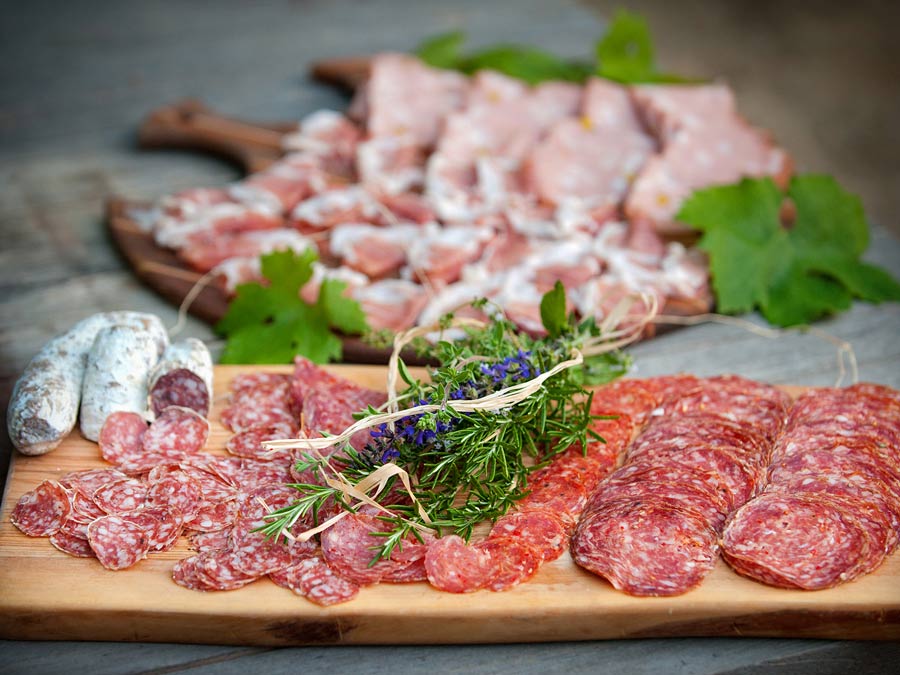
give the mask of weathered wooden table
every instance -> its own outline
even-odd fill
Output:
[[[600,13],[576,4],[451,2],[220,2],[209,4],[83,2],[34,1],[6,13],[0,28],[0,347],[0,402],[4,411],[13,380],[42,342],[89,313],[118,307],[154,311],[173,324],[176,311],[134,280],[104,235],[101,202],[111,191],[142,199],[197,184],[220,184],[235,177],[236,171],[211,159],[175,153],[137,153],[132,131],[148,109],[185,96],[200,97],[224,112],[259,120],[296,118],[316,108],[345,106],[341,95],[304,80],[305,65],[316,58],[410,47],[427,34],[462,26],[476,44],[502,40],[534,43],[571,55],[587,52],[601,28]],[[805,168],[831,172],[863,196],[872,219],[895,227],[898,200],[889,172],[896,161],[897,143],[872,134],[889,118],[896,85],[890,74],[891,57],[879,51],[891,40],[877,26],[896,22],[861,10],[848,17],[839,3],[819,10],[780,9],[778,21],[766,21],[767,3],[677,3],[678,9],[650,0],[630,4],[647,14],[658,35],[662,63],[697,76],[723,75],[736,85],[742,109],[755,121],[772,128]],[[0,673],[56,673],[293,672],[306,669],[377,672],[622,672],[717,673],[736,672],[890,673],[900,661],[900,645],[835,641],[721,639],[670,639],[524,645],[261,649],[212,646],[106,643],[0,642]],[[700,374],[732,372],[780,383],[830,384],[836,373],[834,347],[802,333],[770,341],[730,326],[706,325],[673,333],[633,348],[638,375],[686,370]],[[854,345],[862,378],[900,387],[900,306],[860,306],[818,327]],[[876,225],[870,259],[900,275],[900,241]],[[209,327],[191,320],[186,333],[211,340]],[[10,448],[4,433],[0,473],[4,474]],[[607,16],[617,3],[591,2]],[[833,50],[833,45],[853,40],[853,50]]]

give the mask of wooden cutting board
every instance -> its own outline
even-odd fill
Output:
[[[145,641],[258,645],[491,643],[680,636],[752,636],[900,640],[900,554],[896,554],[874,573],[837,589],[814,592],[791,591],[766,587],[735,575],[721,560],[699,589],[675,598],[634,598],[615,591],[604,581],[576,567],[568,554],[542,568],[534,579],[507,592],[456,595],[437,592],[424,583],[376,586],[363,589],[354,601],[328,608],[318,607],[263,579],[235,592],[203,593],[186,590],[170,581],[171,570],[176,560],[191,554],[182,541],[174,550],[154,555],[125,571],[107,572],[95,560],[73,558],[54,549],[46,538],[28,538],[13,527],[8,518],[17,499],[44,479],[58,478],[70,470],[104,465],[95,446],[75,433],[53,452],[41,457],[14,456],[0,512],[0,639]],[[258,367],[218,366],[216,373],[216,395],[209,449],[220,454],[230,433],[217,422],[228,383],[235,375]],[[383,388],[385,369],[367,366],[337,366],[334,370],[365,385]]]

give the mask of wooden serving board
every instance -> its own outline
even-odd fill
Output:
[[[815,592],[791,591],[766,587],[735,575],[721,560],[699,589],[674,598],[634,598],[616,591],[604,581],[576,567],[568,553],[542,568],[534,579],[507,592],[455,595],[436,591],[423,582],[403,585],[379,585],[363,589],[355,600],[328,608],[318,607],[263,579],[235,592],[203,593],[186,590],[170,581],[171,570],[176,560],[191,554],[182,540],[172,551],[154,554],[129,570],[107,572],[94,559],[76,559],[54,549],[46,538],[28,538],[13,527],[8,518],[17,499],[44,479],[57,478],[71,470],[104,465],[95,446],[75,433],[53,452],[41,457],[14,456],[0,512],[0,639],[148,641],[255,645],[492,643],[681,636],[752,636],[900,640],[900,554],[896,554],[876,572],[839,588]],[[216,391],[209,450],[220,454],[230,433],[217,422],[231,378],[258,367],[217,366]],[[384,387],[385,369],[367,366],[337,366],[334,371],[371,387]]]

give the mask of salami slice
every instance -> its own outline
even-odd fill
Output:
[[[302,560],[289,567],[270,574],[269,578],[279,586],[286,588],[320,606],[329,606],[354,599],[360,590],[359,585],[336,574],[319,555]]]
[[[551,473],[539,477],[535,481],[529,480],[528,488],[532,491],[517,503],[517,507],[522,510],[538,507],[550,510],[556,513],[572,526],[587,502],[587,488],[576,479],[564,476],[557,476]]]
[[[532,509],[510,512],[496,521],[491,530],[488,539],[501,538],[516,538],[525,542],[539,551],[542,562],[549,562],[560,557],[568,546],[567,526],[555,513],[549,510],[536,507]]]
[[[61,529],[50,535],[50,543],[59,550],[72,556],[85,558],[96,557],[87,539],[76,535],[64,529]]]
[[[241,588],[258,579],[260,575],[246,573],[239,567],[235,550],[218,550],[201,553],[196,556],[196,577],[206,586],[205,590],[227,591]]]
[[[214,502],[201,501],[195,515],[185,522],[185,526],[194,530],[205,532],[218,531],[230,526],[234,523],[237,516],[238,502],[236,498],[231,500]]]
[[[737,572],[771,585],[812,590],[828,588],[855,578],[866,568],[870,550],[869,536],[858,519],[829,503],[804,496],[765,493],[734,513],[722,534],[722,548],[725,558]]]
[[[105,461],[115,464],[139,457],[143,454],[143,439],[149,425],[139,413],[119,411],[109,415],[101,428],[98,441],[101,455]]]
[[[203,378],[186,368],[179,368],[162,375],[153,386],[150,392],[150,403],[154,415],[158,416],[167,408],[171,406],[183,407],[193,410],[204,417],[208,417],[210,406],[210,393]]]
[[[769,444],[762,435],[737,423],[715,416],[701,413],[697,413],[673,418],[657,418],[645,428],[629,447],[628,458],[639,456],[645,446],[665,442],[681,448],[688,448],[697,445],[713,448],[739,449],[747,458],[753,460],[758,466],[764,466],[767,460]]]
[[[291,380],[291,376],[287,374],[267,372],[255,372],[237,375],[230,383],[229,388],[234,394],[249,389],[253,389],[275,385],[289,385]]]
[[[102,565],[108,570],[118,570],[128,568],[144,558],[149,551],[149,542],[144,530],[141,526],[115,515],[109,515],[93,521],[88,527],[88,540],[91,548]]]
[[[508,536],[496,536],[479,543],[474,546],[489,555],[492,569],[490,577],[486,584],[486,588],[496,592],[505,591],[533,577],[537,572],[542,562],[542,553],[538,548],[519,538]]]
[[[164,477],[150,485],[147,493],[146,504],[152,508],[169,508],[174,510],[184,521],[188,521],[195,517],[199,509],[201,501],[201,490],[199,484],[185,473],[177,474],[173,473]]]
[[[439,539],[429,548],[425,558],[425,566],[429,583],[439,590],[455,593],[464,593],[476,591],[486,587],[493,580],[494,573],[489,552],[466,544],[458,535],[448,535]]]
[[[717,557],[716,535],[704,519],[688,511],[675,509],[646,499],[639,501],[625,500],[606,503],[603,508],[586,515],[580,522],[570,550],[576,563],[594,573],[607,579],[615,588],[632,595],[645,596],[667,596],[685,593],[698,585],[711,570]]]
[[[75,471],[67,474],[60,480],[60,484],[67,488],[78,492],[89,499],[90,499],[96,489],[103,485],[118,479],[127,478],[126,474],[116,469],[110,468],[102,468],[100,469],[95,469]]]
[[[94,502],[104,513],[120,515],[137,509],[143,506],[147,499],[148,488],[144,483],[133,478],[127,478],[111,482],[98,488],[92,496]]]
[[[199,556],[192,556],[179,560],[175,565],[172,572],[172,578],[175,583],[190,590],[203,591],[214,590],[208,587],[208,583],[200,577],[198,565]]]
[[[72,511],[68,518],[88,523],[107,514],[95,503],[93,499],[86,496],[82,493],[77,491],[69,494]]]
[[[191,548],[196,551],[201,552],[214,550],[225,549],[230,547],[232,528],[229,527],[221,530],[208,532],[194,532],[189,537],[189,543]]]
[[[152,423],[144,436],[143,447],[146,453],[157,453],[174,452],[188,455],[200,452],[205,445],[209,434],[209,424],[205,418],[193,410],[181,407],[170,406]]]
[[[14,508],[10,518],[12,523],[21,531],[28,536],[37,537],[49,536],[58,531],[71,513],[69,498],[64,488],[58,483],[54,481],[44,481],[33,490],[22,495]]]
[[[297,437],[298,429],[292,424],[282,422],[252,427],[231,437],[226,444],[226,450],[233,455],[241,457],[256,459],[264,461],[275,461],[286,462],[290,461],[292,456],[290,450],[271,450],[263,446],[261,442],[272,440]]]
[[[611,411],[627,415],[633,419],[637,425],[643,424],[649,414],[659,403],[659,395],[652,382],[640,379],[621,379],[593,390],[592,409]]]
[[[258,408],[246,406],[242,407],[232,405],[222,411],[221,421],[224,426],[234,432],[242,432],[257,426],[276,424],[284,424],[291,425],[296,424],[294,414],[285,407],[262,407]]]
[[[171,509],[167,508],[145,508],[121,516],[123,520],[136,524],[143,528],[148,540],[149,551],[162,551],[170,549],[176,542],[182,531],[181,516]]]

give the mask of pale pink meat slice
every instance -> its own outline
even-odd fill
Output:
[[[752,127],[740,118],[722,119],[696,130],[684,128],[673,135],[661,153],[648,161],[636,179],[625,203],[625,213],[631,222],[645,221],[651,223],[656,230],[663,233],[683,231],[685,227],[677,223],[675,218],[685,199],[696,190],[710,186],[731,184],[745,177],[772,177],[781,185],[787,181],[792,170],[792,161],[785,151],[775,145],[766,133]]]
[[[401,331],[413,326],[427,301],[428,294],[425,288],[418,284],[401,279],[384,279],[353,290],[351,296],[359,302],[366,315],[370,328],[374,330],[384,330]]]
[[[701,129],[712,119],[733,119],[737,114],[734,95],[729,86],[723,84],[691,85],[639,85],[631,88],[631,96],[643,121],[656,137],[665,145],[679,129]]]
[[[365,86],[366,114],[366,127],[370,137],[397,136],[408,136],[420,147],[431,147],[436,143],[445,117],[449,112],[462,107],[468,83],[466,77],[456,72],[431,68],[412,56],[396,53],[385,53],[377,56],[372,61],[369,80]]]
[[[226,261],[235,258],[247,258],[258,259],[260,255],[279,250],[289,250],[300,252],[315,246],[310,240],[292,228],[276,228],[278,229],[242,232],[204,237],[202,241],[198,236],[189,246],[178,251],[178,256],[198,271],[206,272]]]
[[[248,206],[243,204],[226,202],[197,207],[193,210],[186,210],[177,216],[164,215],[155,222],[153,232],[155,242],[161,246],[178,250],[192,245],[196,242],[206,241],[210,238],[235,233],[275,229],[283,226],[284,221],[281,215],[265,208]]]
[[[371,278],[380,278],[396,272],[407,261],[407,250],[411,242],[415,241],[422,234],[422,229],[419,225],[400,224],[385,228],[367,224],[354,223],[338,225],[332,230],[329,246],[332,255],[338,258],[348,267],[364,274]]]

